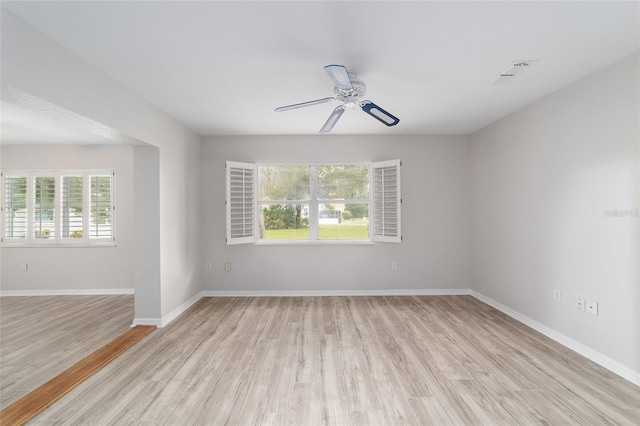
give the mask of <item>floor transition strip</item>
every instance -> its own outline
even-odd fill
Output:
[[[14,426],[22,425],[43,411],[88,378],[94,374],[156,329],[156,326],[145,326],[137,325],[118,337],[51,380],[0,412],[0,424],[4,426]]]

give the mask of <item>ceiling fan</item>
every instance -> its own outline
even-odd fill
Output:
[[[323,68],[335,84],[334,91],[334,96],[276,108],[275,111],[278,112],[310,106],[336,100],[341,101],[343,104],[335,108],[320,130],[320,133],[326,133],[332,130],[339,119],[346,109],[354,109],[358,107],[387,126],[393,126],[399,123],[399,119],[377,105],[370,101],[362,99],[366,92],[366,87],[364,83],[358,79],[357,75],[352,73],[348,73],[345,67],[341,65],[328,65]]]

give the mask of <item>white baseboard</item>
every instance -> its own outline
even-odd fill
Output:
[[[430,295],[434,296],[453,295],[471,295],[471,289],[407,289],[405,290],[285,290],[263,291],[202,291],[203,297],[291,297],[334,296],[415,296]]]
[[[181,305],[173,311],[167,315],[166,315],[161,318],[135,318],[130,326],[133,327],[138,325],[142,325],[155,326],[161,328],[166,326],[189,308],[203,297],[203,292],[199,292],[190,299]]]
[[[159,328],[162,327],[162,319],[158,318],[135,318],[132,323],[130,327],[134,327],[139,325],[150,326],[154,326]]]
[[[181,305],[173,311],[167,315],[162,317],[161,324],[159,327],[163,327],[167,325],[188,309],[197,302],[203,297],[203,292],[199,292],[187,301]]]
[[[121,289],[70,289],[48,290],[0,290],[0,297],[34,296],[62,296],[91,295],[134,295],[134,288],[123,288]]]
[[[640,373],[570,338],[560,333],[555,330],[540,323],[482,294],[472,290],[470,294],[474,297],[537,331],[605,368],[627,380],[639,386],[640,386]]]

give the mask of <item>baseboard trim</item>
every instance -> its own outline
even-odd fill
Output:
[[[423,296],[470,295],[471,289],[406,289],[402,290],[285,290],[263,291],[202,291],[203,297],[297,297],[330,296]]]
[[[477,299],[487,304],[559,343],[596,363],[612,372],[633,383],[640,386],[640,373],[635,371],[604,355],[556,331],[482,294],[472,290],[470,294]]]
[[[90,295],[133,295],[135,292],[133,288],[124,288],[120,289],[69,289],[47,290],[0,290],[0,297],[13,297],[36,296],[67,296]]]
[[[199,292],[187,301],[181,305],[173,311],[167,315],[162,317],[161,321],[161,325],[158,327],[163,327],[167,325],[174,320],[202,298],[203,296],[203,292]]]
[[[158,318],[134,318],[134,319],[130,327],[143,326],[150,326],[161,327],[162,323],[162,319]]]

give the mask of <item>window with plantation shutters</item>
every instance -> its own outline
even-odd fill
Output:
[[[393,160],[381,162],[373,163],[372,168],[373,194],[372,198],[373,202],[373,240],[385,242],[401,242],[401,233],[400,218],[401,206],[400,183],[400,168],[401,164],[400,160]]]
[[[255,205],[255,165],[253,164],[234,162],[228,161],[226,164],[226,179],[227,183],[226,204],[226,209],[227,227],[226,238],[227,244],[235,244],[256,242]]]
[[[401,204],[400,191],[400,159],[377,163],[261,164],[226,162],[226,240],[228,244],[251,243],[323,243],[327,242],[358,243],[375,241],[382,242],[401,242],[400,213]]]
[[[115,241],[114,212],[115,214],[114,183],[115,173],[111,170],[102,171],[60,170],[46,171],[40,170],[28,171],[4,171],[0,173],[2,193],[1,197],[2,229],[0,241],[3,245],[58,245],[77,244],[81,245],[102,244],[112,245]]]
[[[56,210],[55,206],[56,194],[56,180],[55,176],[34,176],[33,180],[34,186],[33,192],[32,215],[32,238],[36,239],[40,243],[48,243],[55,242],[56,236]]]
[[[61,201],[61,239],[70,239],[70,242],[79,242],[83,240],[84,234],[84,179],[82,175],[63,175],[61,178],[61,189],[60,193]]]
[[[113,235],[112,218],[113,211],[112,210],[112,174],[89,174],[90,188],[89,204],[90,212],[88,234],[89,240],[100,240],[107,241],[111,239]]]
[[[28,176],[24,175],[3,175],[3,205],[2,209],[3,217],[3,241],[12,242],[23,242],[27,240],[28,234]]]

